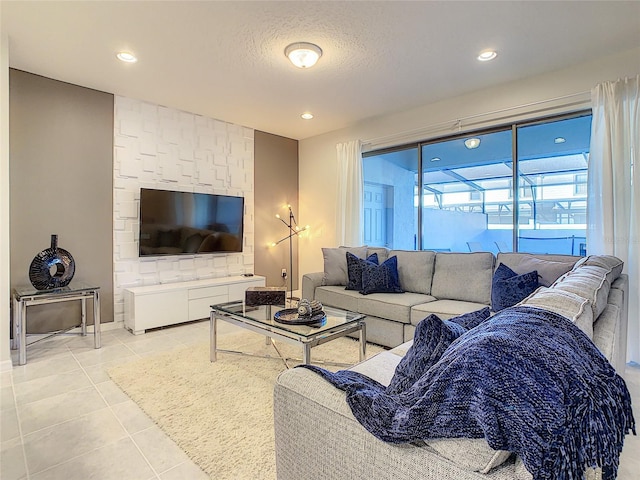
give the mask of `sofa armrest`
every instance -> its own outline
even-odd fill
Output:
[[[612,283],[609,295],[608,302],[616,305],[620,309],[619,316],[619,327],[618,325],[619,334],[617,342],[617,355],[615,367],[620,366],[621,375],[624,376],[624,368],[627,362],[628,336],[628,311],[629,283],[627,274],[622,274]]]
[[[315,299],[315,291],[316,287],[321,286],[324,275],[324,272],[314,272],[303,275],[302,280],[302,298],[311,300]]]

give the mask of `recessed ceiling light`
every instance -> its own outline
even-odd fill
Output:
[[[123,51],[117,53],[116,57],[120,60],[127,63],[133,63],[137,62],[137,57],[135,57],[132,53]]]
[[[302,114],[301,113],[301,118],[306,119],[304,120],[309,120],[313,118],[314,117],[313,114],[309,113],[310,112],[306,112]]]
[[[322,55],[322,51],[321,48],[314,44],[306,42],[296,42],[289,45],[285,48],[285,54],[296,67],[303,68],[309,68],[316,64],[316,63]]]
[[[464,141],[466,148],[470,149],[474,149],[478,147],[482,141],[478,138],[469,138]]]
[[[554,139],[554,143],[557,144],[565,143],[566,141],[567,140],[563,137],[557,137]]]
[[[487,50],[480,53],[477,58],[480,61],[489,61],[495,59],[497,56],[497,52],[496,52],[492,50]]]

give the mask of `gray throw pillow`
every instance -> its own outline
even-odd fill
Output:
[[[328,248],[322,248],[324,260],[324,272],[322,285],[346,285],[348,280],[346,255],[347,251],[360,258],[364,258],[368,249],[365,245],[361,247],[350,247]]]

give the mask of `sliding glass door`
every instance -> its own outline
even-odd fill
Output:
[[[364,210],[365,240],[366,244],[399,249],[421,249],[464,252],[475,251],[512,251],[584,255],[586,251],[586,187],[591,118],[589,111],[578,114],[507,126],[500,128],[369,153],[364,156]]]
[[[519,251],[538,253],[554,253],[572,255],[586,255],[586,224],[587,176],[591,123],[591,115],[549,122],[538,123],[520,127],[517,131],[518,172],[518,217],[517,240]]]
[[[376,154],[368,156],[363,162],[364,190],[364,243],[371,246],[385,246],[389,248],[411,250],[417,249],[417,235],[418,225],[417,210],[414,205],[414,197],[417,186],[418,148],[414,146],[396,150],[376,152]]]
[[[422,146],[422,248],[450,251],[483,251],[510,250],[513,226],[512,165],[512,134],[510,129],[428,143]]]

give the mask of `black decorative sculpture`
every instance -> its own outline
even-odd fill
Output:
[[[75,272],[75,262],[72,256],[68,251],[57,246],[58,236],[55,234],[51,234],[51,247],[44,250],[37,254],[32,261],[29,270],[29,278],[32,284],[36,289],[41,290],[60,288],[68,285],[71,281]]]

